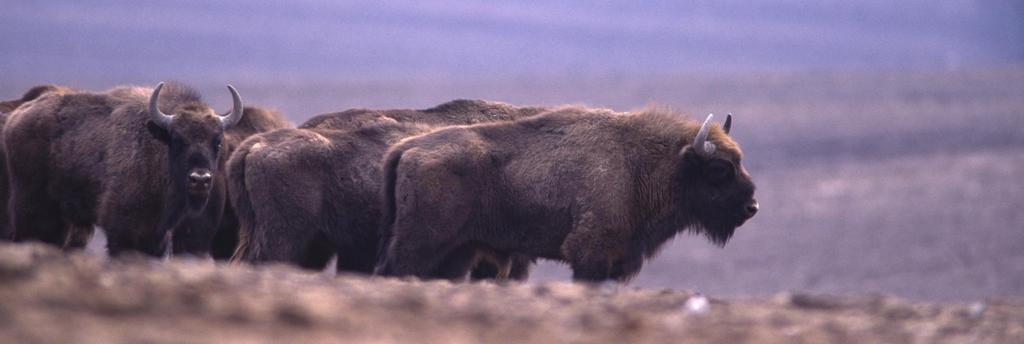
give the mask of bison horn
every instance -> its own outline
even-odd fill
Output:
[[[159,95],[164,83],[162,82],[155,87],[151,96],[149,106],[150,120],[162,128],[167,128],[175,117],[163,113],[159,110],[158,103]]]
[[[723,126],[724,133],[729,134],[731,128],[732,120],[732,114],[729,112]]]
[[[242,118],[243,112],[243,107],[241,99],[239,94],[235,88],[231,85],[227,85],[233,99],[233,108],[231,112],[227,115],[220,118],[221,124],[224,129],[227,129],[233,126]]]
[[[698,132],[692,145],[701,156],[710,156],[716,149],[714,143],[706,141],[710,130],[710,124],[713,118],[713,114],[709,114]]]

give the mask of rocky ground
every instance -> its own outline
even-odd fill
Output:
[[[110,260],[90,254],[67,254],[39,245],[0,244],[0,341],[24,343],[43,342],[111,343],[126,342],[408,342],[435,343],[492,342],[680,342],[833,343],[850,342],[1001,343],[1024,339],[1024,300],[991,300],[973,303],[916,303],[881,295],[837,296],[814,294],[784,294],[758,299],[719,299],[679,290],[649,290],[610,286],[591,286],[561,282],[541,284],[461,284],[304,273],[285,266],[248,267],[184,259],[161,261],[132,257]]]

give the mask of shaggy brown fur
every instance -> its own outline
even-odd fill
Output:
[[[238,222],[233,208],[228,201],[225,174],[217,174],[212,195],[202,216],[189,216],[173,232],[172,251],[175,255],[186,254],[197,256],[211,255],[215,259],[229,259],[233,253],[238,241]],[[262,108],[245,106],[243,117],[236,125],[225,131],[221,155],[222,165],[232,153],[246,138],[256,134],[293,127],[279,112]]]
[[[7,205],[8,202],[9,190],[6,163],[6,159],[4,156],[0,156],[0,241],[5,241],[13,239],[13,231],[10,226]],[[0,114],[0,129],[2,129],[7,120],[8,114],[5,112]],[[4,147],[2,137],[0,137],[0,154],[4,154]],[[2,135],[2,130],[0,130],[0,135]]]
[[[390,244],[377,272],[385,275],[430,277],[451,255],[457,255],[465,245],[484,246],[499,252],[510,252],[568,262],[576,280],[629,279],[639,271],[644,259],[653,256],[661,245],[676,234],[687,229],[706,235],[711,241],[722,246],[736,229],[755,213],[754,184],[740,164],[742,154],[734,141],[719,126],[712,126],[708,140],[718,146],[712,156],[699,155],[690,145],[701,125],[664,111],[643,111],[635,114],[571,107],[512,122],[448,128],[406,140],[390,149],[385,161],[385,226],[381,231]]]
[[[199,189],[188,185],[189,172],[199,169],[217,174],[223,129],[219,116],[188,87],[168,84],[160,98],[160,109],[176,118],[165,127],[151,122],[148,105],[151,89],[132,87],[117,88],[105,93],[73,92],[47,95],[20,107],[10,117],[3,131],[11,184],[11,214],[16,240],[38,240],[67,248],[77,236],[74,227],[91,230],[93,223],[102,226],[108,236],[108,250],[113,256],[125,250],[136,250],[155,256],[163,255],[168,232],[188,214],[199,214],[204,210],[213,188]]]
[[[251,137],[232,156],[228,164],[230,193],[241,224],[240,243],[233,260],[251,262],[282,261],[320,270],[332,255],[338,254],[338,271],[371,273],[378,257],[379,198],[381,159],[389,146],[403,138],[428,132],[440,125],[509,120],[539,113],[541,108],[520,108],[505,104],[480,101],[457,100],[427,110],[351,110],[339,113],[317,116],[294,130],[280,130]]]
[[[44,94],[52,93],[70,92],[74,90],[60,85],[41,85],[32,87],[23,94],[21,98],[13,100],[5,101],[0,102],[0,114],[8,114],[12,112],[21,105],[27,102],[37,99]]]
[[[9,223],[8,206],[9,189],[5,153],[2,134],[2,129],[7,120],[9,114],[23,104],[34,100],[47,93],[54,93],[71,91],[71,89],[54,85],[39,85],[31,88],[23,94],[21,98],[13,100],[0,102],[0,240],[9,240],[13,239],[13,231]]]

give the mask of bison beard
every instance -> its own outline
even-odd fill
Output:
[[[390,150],[386,159],[384,240],[388,240],[387,251],[376,271],[384,275],[429,277],[467,245],[484,246],[494,250],[569,262],[575,280],[598,281],[609,279],[628,280],[640,270],[644,259],[652,256],[669,239],[684,229],[705,234],[714,244],[725,244],[735,229],[756,213],[754,186],[745,170],[740,165],[741,151],[726,133],[732,117],[721,127],[694,123],[674,114],[651,111],[624,115],[603,110],[565,108],[515,122],[448,128],[404,141]]]
[[[133,87],[117,88],[105,93],[67,92],[41,98],[13,112],[4,128],[12,192],[10,208],[16,241],[38,240],[66,248],[83,244],[95,223],[107,232],[109,254],[115,255],[125,250],[137,250],[155,257],[164,254],[168,231],[175,226],[189,213],[198,214],[208,202],[218,168],[220,144],[224,131],[234,125],[242,115],[242,103],[236,91],[229,86],[234,102],[233,110],[226,116],[219,116],[189,88],[171,84],[161,97],[162,84],[152,91]]]

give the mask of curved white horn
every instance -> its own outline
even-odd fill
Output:
[[[233,99],[233,108],[231,112],[227,115],[220,118],[222,127],[225,129],[227,129],[233,126],[242,118],[243,112],[243,108],[242,101],[239,94],[235,88],[231,85],[227,85]]]
[[[716,148],[714,144],[706,140],[710,130],[710,124],[713,118],[713,114],[709,113],[708,117],[707,117],[702,126],[696,135],[695,139],[692,145],[700,155],[707,156],[713,153]]]
[[[170,124],[174,117],[163,113],[159,110],[158,103],[159,95],[164,83],[160,82],[155,88],[150,98],[149,109],[150,120],[162,128],[167,128]]]

